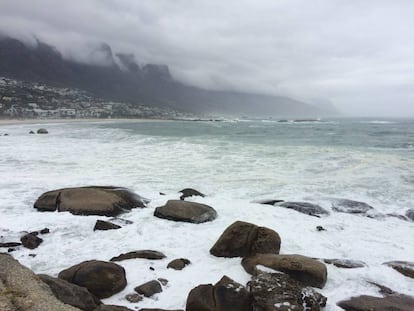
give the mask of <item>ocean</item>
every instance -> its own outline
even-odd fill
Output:
[[[238,219],[268,227],[278,232],[282,239],[281,254],[300,254],[317,258],[337,258],[365,261],[365,268],[343,269],[328,264],[328,281],[321,293],[328,297],[327,310],[340,310],[335,302],[356,295],[378,295],[378,290],[368,282],[379,283],[403,294],[414,295],[414,280],[404,276],[382,263],[393,260],[414,261],[414,222],[402,219],[408,209],[414,209],[414,119],[335,119],[303,122],[279,122],[271,120],[178,121],[109,120],[92,122],[80,122],[0,125],[0,242],[18,240],[23,233],[48,227],[52,232],[44,237],[44,242],[35,250],[19,249],[12,253],[14,257],[37,273],[45,273],[55,277],[61,270],[85,260],[95,259],[104,260],[132,250],[151,249],[164,252],[168,258],[160,261],[130,260],[119,263],[127,270],[128,286],[124,291],[103,301],[117,305],[172,309],[184,308],[188,292],[199,284],[216,283],[224,274],[245,285],[250,278],[240,265],[240,258],[224,259],[210,255],[209,250],[226,227]],[[98,216],[75,216],[68,213],[39,213],[33,207],[34,201],[44,192],[60,188],[88,185],[110,185],[126,187],[151,200],[147,209],[136,209],[120,217],[134,222],[118,230],[96,232],[92,230]],[[153,217],[154,208],[180,196],[178,191],[190,187],[207,194],[204,198],[193,196],[190,200],[210,205],[218,211],[218,217],[215,221],[198,225],[164,220]],[[159,277],[170,280],[163,292],[134,305],[123,298],[138,285]],[[277,206],[264,205],[256,202],[267,199],[316,203],[329,211],[331,215],[318,218]],[[342,198],[365,202],[375,208],[368,216],[335,212],[331,209],[333,200]],[[182,271],[166,269],[167,262],[176,258],[187,258],[193,263]],[[44,127],[50,132],[46,135],[30,135],[29,131]],[[327,231],[317,231],[315,226],[323,226]]]

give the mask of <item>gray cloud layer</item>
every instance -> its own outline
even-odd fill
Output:
[[[364,0],[356,1],[334,0],[226,0],[193,1],[175,0],[91,0],[87,1],[25,0],[1,0],[0,5],[0,30],[15,37],[33,40],[33,35],[54,45],[69,58],[84,59],[93,45],[103,42],[109,43],[116,52],[133,52],[138,62],[167,63],[176,78],[187,83],[213,89],[230,89],[286,95],[308,101],[330,100],[345,114],[387,116],[414,116],[414,0]]]

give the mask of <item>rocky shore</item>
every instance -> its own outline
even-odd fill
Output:
[[[183,293],[186,297],[185,311],[220,311],[323,310],[330,298],[319,292],[331,281],[327,266],[331,264],[345,272],[365,267],[366,263],[357,260],[336,258],[313,258],[299,254],[286,254],[283,250],[283,237],[274,229],[239,220],[235,214],[234,222],[227,227],[209,249],[205,249],[205,255],[224,259],[241,258],[240,267],[252,276],[247,284],[241,284],[227,276],[225,271],[221,271],[223,277],[214,284],[200,284],[187,293]],[[100,311],[133,310],[126,307],[103,304],[102,300],[122,292],[126,301],[134,306],[134,310],[167,310],[140,308],[140,302],[146,298],[162,294],[165,288],[171,286],[168,280],[160,276],[150,281],[134,285],[134,292],[124,293],[130,277],[120,262],[139,260],[156,261],[166,260],[165,269],[180,271],[192,265],[200,265],[191,258],[174,258],[157,250],[142,249],[128,250],[110,259],[103,260],[98,254],[89,260],[80,262],[61,271],[56,275],[36,275],[11,256],[20,248],[36,249],[42,247],[42,242],[53,237],[53,230],[44,229],[23,234],[19,241],[8,240],[8,236],[2,236],[0,259],[0,310],[22,311],[71,310]],[[123,187],[89,186],[51,190],[41,195],[33,204],[35,210],[42,213],[57,212],[66,212],[86,217],[93,215],[111,217],[96,221],[93,231],[105,231],[101,234],[111,234],[111,230],[118,230],[131,225],[130,221],[119,217],[133,209],[148,209],[149,200]],[[168,200],[166,204],[155,208],[153,216],[161,221],[190,223],[195,226],[216,220],[220,215],[212,206],[195,202],[194,198],[206,196],[195,189],[188,188],[179,191],[179,200]],[[404,221],[413,221],[411,210],[407,210],[405,215],[384,215],[375,212],[375,208],[365,203],[346,199],[333,199],[331,211],[310,202],[286,202],[276,198],[257,202],[279,208],[291,209],[308,217],[330,217],[330,213],[346,213],[361,217],[397,217]],[[410,311],[414,303],[414,297],[398,293],[382,284],[374,284],[378,289],[378,296],[363,294],[337,302],[337,306],[345,310],[393,310]],[[393,269],[407,278],[414,278],[414,263],[397,259],[383,264],[384,269]],[[319,225],[315,230],[321,232],[327,230]],[[361,282],[370,282],[361,278]]]

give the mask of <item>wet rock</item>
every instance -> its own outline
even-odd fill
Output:
[[[80,311],[80,309],[74,307],[63,303],[56,298],[49,286],[42,281],[31,271],[22,265],[10,255],[2,253],[0,253],[0,310],[9,311]]]
[[[170,268],[176,270],[181,270],[185,268],[185,267],[191,263],[188,259],[181,258],[179,259],[175,259],[168,263],[167,268]]]
[[[37,130],[37,134],[48,134],[48,130],[44,128],[41,128]]]
[[[281,203],[285,201],[283,200],[273,199],[275,200],[261,200],[254,202],[257,203],[267,205],[272,205],[272,206],[278,203]]]
[[[260,273],[252,277],[252,280],[248,283],[248,287],[253,297],[253,310],[280,311],[299,311],[308,310],[317,311],[326,305],[327,298],[309,287],[304,288],[300,282],[283,273]]]
[[[29,254],[28,256],[33,258],[37,256],[36,254]]]
[[[306,286],[311,286],[321,288],[323,288],[327,280],[327,270],[326,265],[319,261],[302,255],[287,255],[265,254],[260,254],[252,257],[247,257],[242,260],[242,265],[247,273],[254,275],[261,272],[256,266],[260,265],[275,270],[285,273],[304,284]]]
[[[406,211],[405,215],[409,220],[414,221],[414,209],[410,209]]]
[[[49,228],[45,228],[41,230],[40,229],[40,234],[46,234],[50,233],[50,229]]]
[[[29,133],[30,134],[35,134],[35,132],[31,130]]]
[[[180,196],[180,200],[183,200],[188,197],[195,196],[199,196],[204,197],[206,196],[202,193],[194,189],[190,188],[186,188],[178,192],[183,194]]]
[[[135,311],[126,307],[113,305],[107,305],[101,304],[99,307],[94,310],[95,311]]]
[[[22,243],[16,242],[8,242],[4,243],[0,243],[0,248],[7,248],[16,247],[22,245]]]
[[[217,216],[216,211],[211,207],[207,205],[198,203],[178,200],[170,200],[163,206],[157,207],[154,213],[155,217],[176,221],[195,223],[196,224],[214,220]]]
[[[49,286],[57,299],[64,303],[78,308],[85,311],[92,311],[96,308],[102,303],[85,288],[68,282],[64,280],[46,275],[40,273],[39,278]]]
[[[43,241],[42,239],[37,237],[36,235],[30,233],[25,235],[20,239],[20,240],[23,246],[29,249],[34,249],[38,247]]]
[[[408,277],[413,278],[414,278],[414,262],[402,261],[390,261],[385,263],[384,264],[392,268],[402,274]]]
[[[152,280],[136,287],[134,289],[137,293],[145,296],[146,297],[150,297],[158,293],[161,293],[162,291],[162,287],[159,281],[155,280]]]
[[[251,311],[252,302],[252,298],[249,292],[240,284],[232,280],[225,275],[222,279],[213,286],[212,284],[198,286],[191,290],[187,299],[186,306],[186,311]]]
[[[156,309],[150,308],[145,308],[138,310],[141,311],[185,311],[183,310],[172,310],[162,309],[154,308]],[[201,309],[200,311],[202,311]]]
[[[130,302],[133,303],[137,303],[143,300],[143,296],[140,295],[135,293],[131,293],[133,294],[129,294],[125,296],[125,299]]]
[[[211,254],[218,257],[240,257],[251,256],[260,253],[271,253],[278,254],[280,249],[281,240],[277,232],[265,227],[260,227],[250,223],[240,221],[236,221],[225,230],[214,245],[210,250]]]
[[[69,282],[86,288],[93,294],[100,299],[107,298],[119,292],[125,288],[127,283],[124,268],[114,263],[101,261],[92,260],[90,261],[86,261],[64,270],[59,273],[58,277]]]
[[[95,231],[98,230],[109,230],[120,229],[121,227],[121,226],[114,224],[110,222],[99,220],[97,220],[93,230]]]
[[[295,210],[301,213],[309,215],[318,217],[321,215],[329,215],[329,212],[321,207],[321,206],[315,204],[304,202],[285,202],[278,205],[279,206],[286,208]]]
[[[375,209],[374,208],[366,203],[363,202],[346,199],[337,199],[332,201],[332,210],[338,212],[354,214],[364,214],[371,210]]]
[[[166,286],[168,284],[168,280],[163,278],[158,278],[157,280],[164,286]]]
[[[41,195],[34,204],[34,208],[40,211],[53,211],[57,210],[60,212],[68,211],[76,215],[89,215],[116,216],[121,213],[138,207],[142,208],[146,207],[147,200],[125,188],[115,187],[106,187],[92,186],[88,187],[68,188],[55,190],[47,192]]]
[[[318,231],[326,231],[326,229],[325,228],[321,226],[317,226],[316,229]]]
[[[343,259],[323,259],[323,263],[324,262],[328,264],[332,264],[337,267],[342,268],[350,269],[355,268],[361,268],[366,266],[366,264],[364,262],[355,260]]]
[[[338,306],[347,311],[369,311],[373,310],[378,311],[412,311],[414,304],[414,297],[409,296],[400,294],[394,294],[392,295],[388,295],[384,297],[376,297],[365,295],[360,296],[356,297],[351,297],[350,299],[341,301],[337,303]]]
[[[110,259],[111,262],[123,261],[124,260],[135,259],[139,258],[143,259],[156,260],[160,260],[166,257],[163,253],[157,251],[151,250],[140,250],[136,251],[133,251],[119,255]]]

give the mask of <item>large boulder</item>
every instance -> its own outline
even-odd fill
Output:
[[[301,213],[307,214],[307,215],[319,217],[321,215],[327,215],[330,213],[329,212],[320,206],[315,204],[304,202],[284,202],[277,205],[285,208],[292,209]]]
[[[338,306],[347,311],[407,311],[412,311],[414,304],[414,297],[409,296],[400,294],[394,294],[392,295],[388,295],[384,297],[378,297],[363,295],[356,297],[351,297],[350,299],[341,301],[337,303]]]
[[[60,212],[67,211],[77,215],[91,215],[116,216],[123,212],[130,210],[137,207],[142,208],[146,207],[147,200],[125,188],[117,187],[109,187],[92,186],[88,187],[66,188],[47,192],[41,195],[34,204],[34,208],[40,211],[58,211]]]
[[[124,268],[114,263],[101,261],[92,260],[90,261],[86,261],[64,270],[59,273],[58,277],[69,282],[86,288],[93,294],[100,299],[109,297],[123,290],[127,284]]]
[[[232,280],[225,275],[222,279],[213,286],[212,284],[198,286],[190,291],[186,304],[186,311],[251,311],[252,300],[251,296],[244,286]]]
[[[332,201],[332,210],[338,212],[354,214],[364,214],[371,210],[375,209],[374,208],[366,203],[363,202],[346,199],[336,199]]]
[[[127,253],[124,253],[110,259],[111,262],[114,262],[126,260],[139,258],[143,259],[156,260],[160,260],[166,257],[163,253],[157,251],[151,250],[140,250],[136,251],[132,251]]]
[[[384,264],[392,268],[402,274],[406,276],[414,279],[414,262],[402,261],[391,261],[389,262],[384,263]]]
[[[312,258],[300,255],[286,255],[264,254],[260,254],[255,256],[242,259],[242,265],[245,271],[253,275],[262,272],[257,267],[258,265],[262,266],[285,273],[307,286],[311,286],[321,288],[323,288],[327,280],[327,269],[325,264]]]
[[[195,223],[202,223],[214,220],[217,216],[216,211],[211,207],[207,205],[193,202],[189,202],[180,200],[170,200],[163,206],[157,207],[154,213],[155,217],[176,221]]]
[[[85,311],[92,311],[96,309],[101,303],[98,299],[85,288],[68,282],[64,280],[57,278],[52,277],[47,275],[42,274],[38,275],[40,279],[48,285],[57,299],[66,304],[71,305]]]
[[[280,249],[281,240],[277,232],[265,227],[260,227],[250,223],[240,221],[236,221],[225,230],[214,245],[210,250],[211,254],[218,257],[241,257],[252,256],[261,253],[271,253],[278,254]]]
[[[43,240],[36,235],[32,233],[25,234],[27,235],[22,236],[20,240],[23,246],[30,249],[34,249],[38,247],[43,241]]]
[[[327,299],[322,295],[309,287],[304,288],[300,282],[283,273],[260,273],[252,277],[252,280],[248,283],[248,287],[253,297],[253,310],[280,311],[301,311],[306,310],[319,311],[321,307],[325,307]]]
[[[27,268],[22,265],[10,255],[2,253],[0,253],[0,310],[9,311],[81,311],[78,308],[65,304],[57,299],[48,285],[43,282],[40,278]]]

